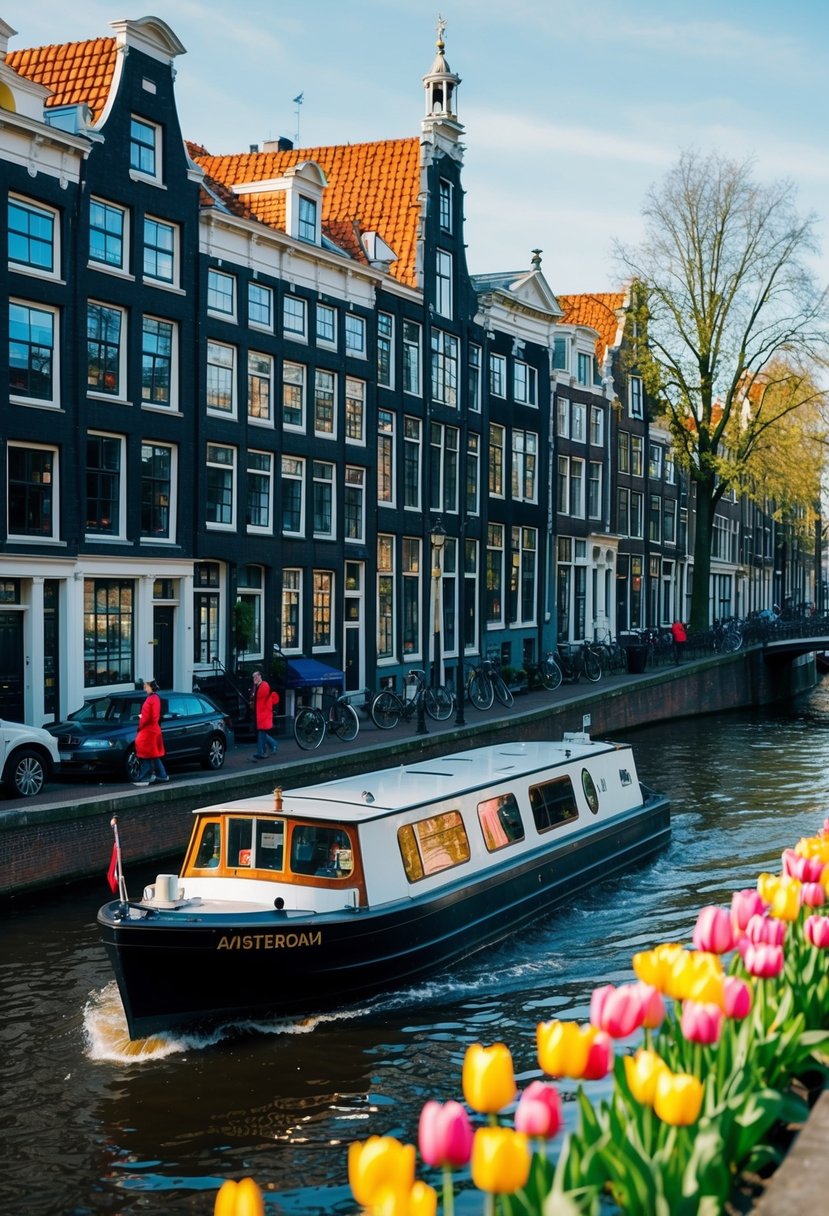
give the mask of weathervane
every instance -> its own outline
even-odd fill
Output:
[[[303,103],[304,97],[304,92],[302,92],[294,98],[293,101],[296,106],[296,133],[294,142],[296,147],[299,145],[300,133],[300,108]]]
[[[444,48],[444,35],[447,23],[445,19],[439,14],[437,22],[438,44],[438,50],[442,52]]]

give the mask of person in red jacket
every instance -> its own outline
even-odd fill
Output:
[[[155,680],[144,681],[144,690],[148,694],[141,708],[135,744],[136,754],[141,762],[138,777],[133,784],[139,786],[146,786],[155,781],[166,783],[169,779],[162,761],[165,751],[162,733],[160,728],[161,704],[158,694],[158,686]]]
[[[676,666],[681,662],[682,654],[687,644],[687,633],[684,624],[680,621],[676,619],[671,626],[671,631],[673,638],[673,646],[674,662]]]
[[[266,758],[268,748],[275,756],[277,749],[277,743],[270,733],[273,727],[273,716],[275,708],[279,703],[279,696],[264,679],[261,671],[257,670],[253,672],[253,686],[252,701],[254,722],[257,732],[257,750],[251,759],[258,760]]]

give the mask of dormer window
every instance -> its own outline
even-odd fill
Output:
[[[298,229],[297,234],[300,239],[313,243],[318,243],[318,209],[316,201],[300,194],[298,202]]]
[[[161,132],[159,127],[142,119],[132,116],[130,126],[130,170],[142,177],[157,181],[161,181],[160,164],[160,142]]]

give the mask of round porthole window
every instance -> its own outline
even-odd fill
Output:
[[[599,798],[598,793],[590,772],[585,767],[581,773],[582,786],[588,806],[591,812],[597,814],[599,807]]]

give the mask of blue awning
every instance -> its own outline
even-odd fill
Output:
[[[340,670],[331,667],[316,660],[303,658],[290,660],[287,665],[286,687],[294,689],[298,688],[344,686],[344,673]]]

